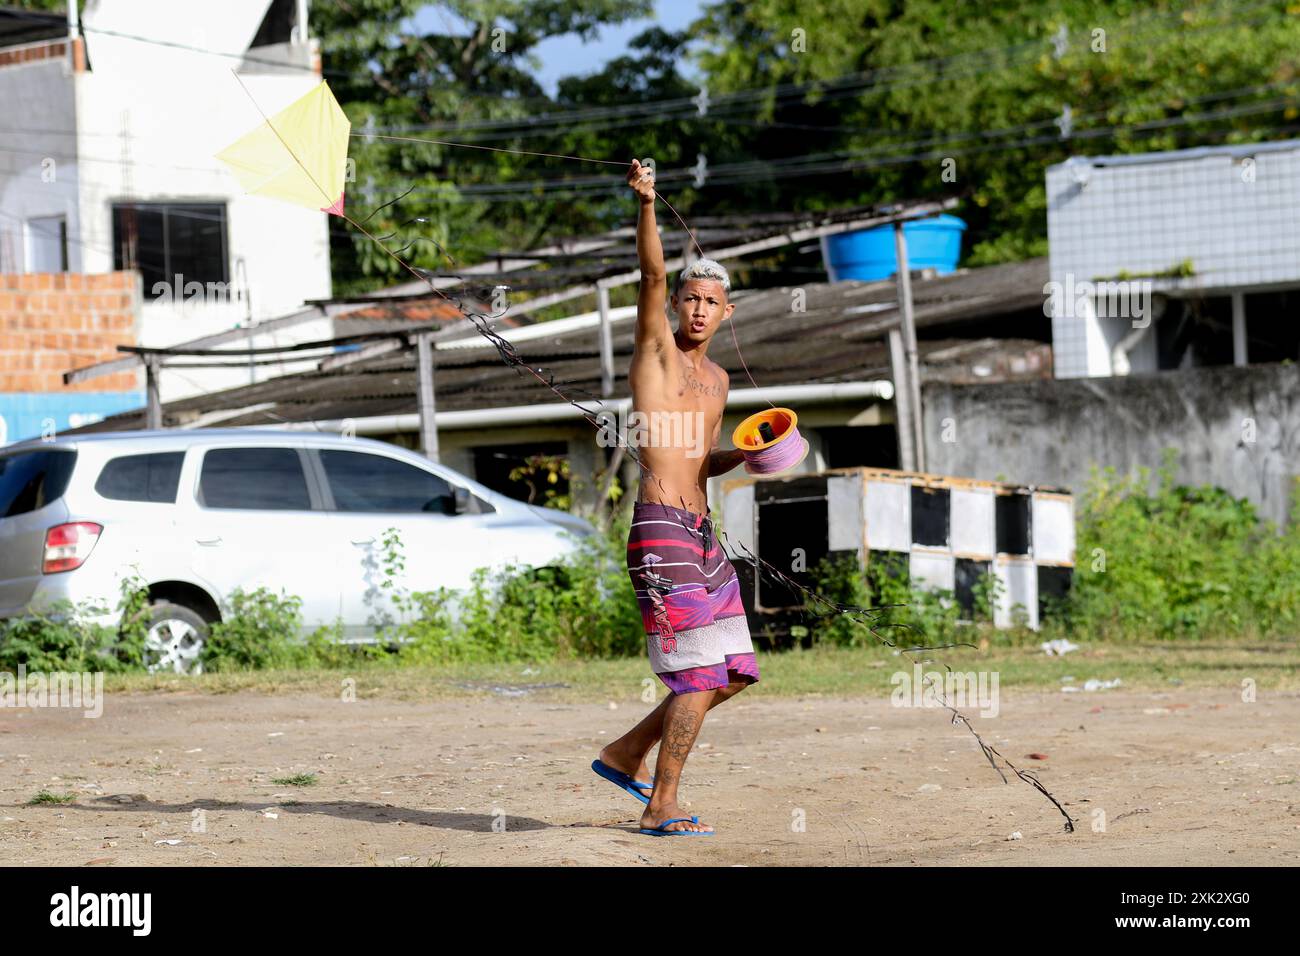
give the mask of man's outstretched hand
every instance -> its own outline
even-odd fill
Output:
[[[627,175],[628,184],[638,196],[640,201],[644,205],[653,203],[655,198],[655,190],[654,169],[649,166],[643,166],[639,160],[634,159],[630,170]]]

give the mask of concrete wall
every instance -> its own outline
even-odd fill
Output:
[[[1300,473],[1300,367],[1289,365],[1201,368],[1116,378],[1062,380],[971,386],[928,385],[923,396],[928,471],[934,473],[1066,487],[1082,497],[1092,466],[1113,466],[1123,474],[1160,465],[1163,448],[1177,448],[1180,482],[1215,485],[1254,502],[1263,516],[1280,523],[1287,519],[1292,479]]]

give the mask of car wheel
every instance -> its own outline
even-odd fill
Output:
[[[159,601],[150,606],[144,653],[147,669],[152,673],[169,671],[174,673],[195,675],[202,673],[202,651],[209,633],[208,623],[191,608],[165,601]]]

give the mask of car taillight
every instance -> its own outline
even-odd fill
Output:
[[[90,555],[103,529],[101,525],[91,522],[72,522],[55,526],[47,530],[42,570],[46,574],[67,571],[80,567]]]

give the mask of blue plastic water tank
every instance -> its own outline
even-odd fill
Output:
[[[892,224],[865,230],[837,234],[823,238],[823,257],[831,281],[858,280],[872,281],[888,278],[896,273],[896,255]],[[936,217],[904,223],[903,227],[908,249],[909,269],[914,270],[933,268],[940,274],[952,273],[956,268],[960,257],[962,232],[967,228],[965,222],[955,216],[941,215]]]

